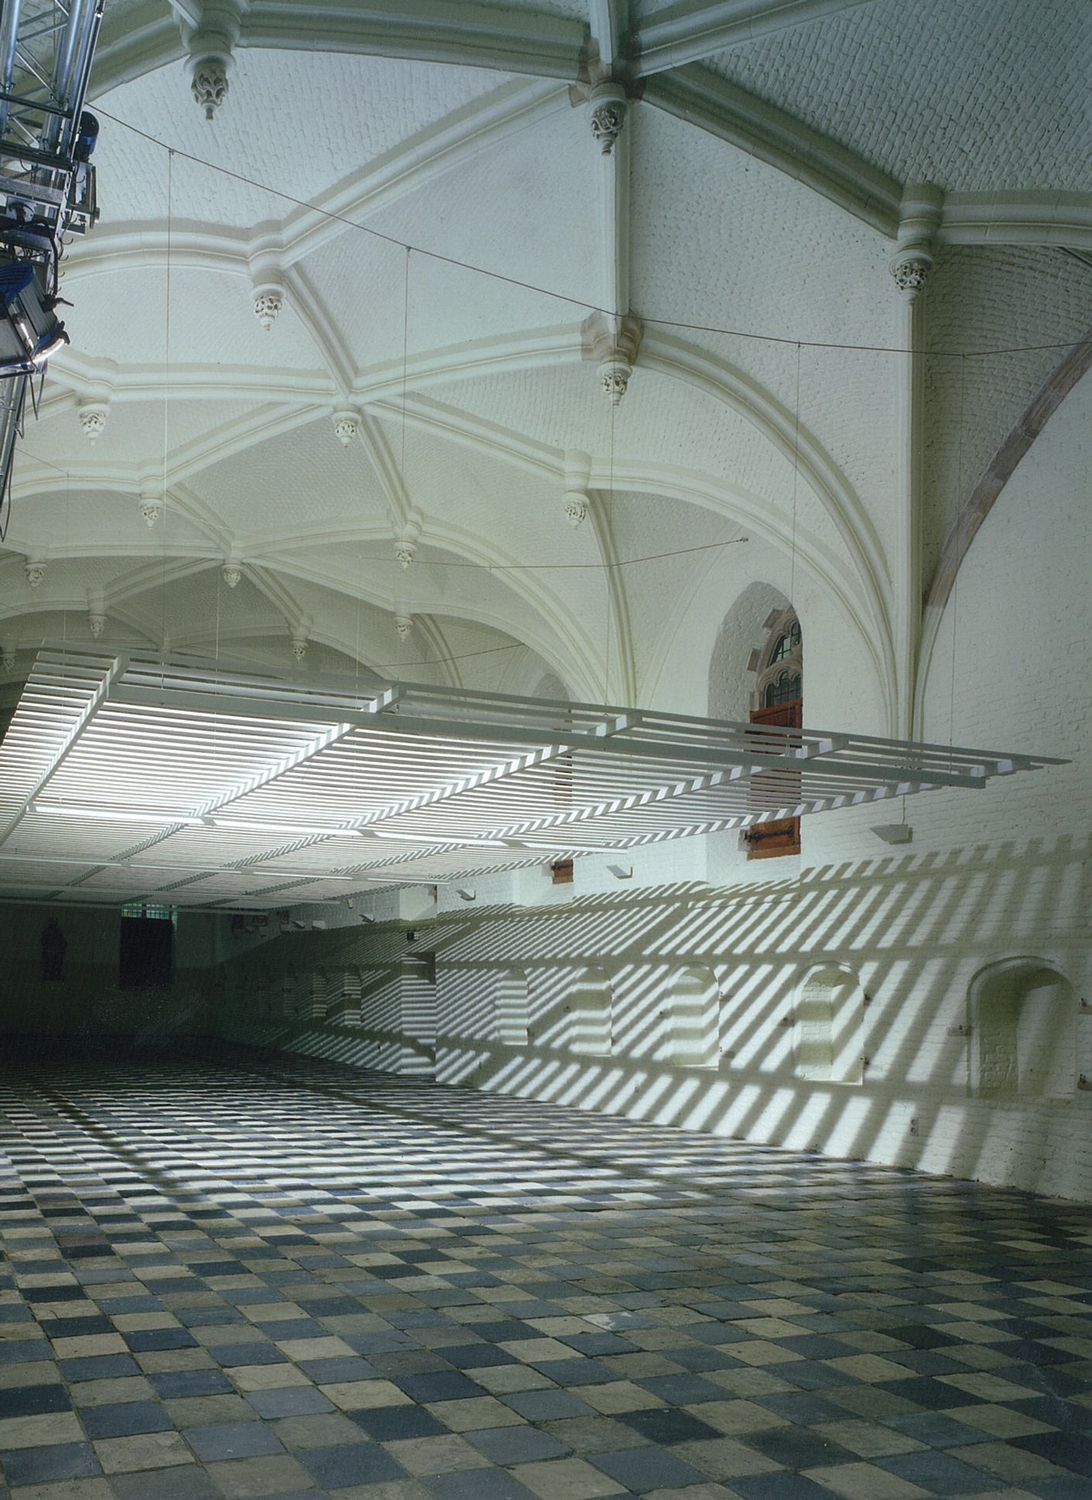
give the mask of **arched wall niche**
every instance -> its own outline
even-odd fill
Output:
[[[767,622],[771,615],[779,615],[790,607],[790,602],[782,592],[769,583],[757,581],[749,584],[725,613],[710,659],[708,686],[708,713],[710,717],[741,721],[748,719],[755,679],[754,653],[762,650],[769,632]]]
[[[1016,956],[990,965],[976,973],[968,988],[968,1012],[971,1030],[969,1093],[982,1098],[1028,1097],[1071,1099],[1076,1085],[1076,1021],[1078,1002],[1073,986],[1051,963],[1033,956]]]
[[[575,972],[567,997],[569,1047],[572,1052],[582,1055],[603,1056],[611,1053],[611,1021],[612,987],[606,971],[594,966],[589,966]]]
[[[502,1045],[525,1048],[528,1044],[529,985],[526,972],[518,968],[511,968],[500,972],[496,981],[495,1014],[495,1039]]]
[[[849,965],[827,964],[813,967],[804,976],[797,991],[792,1034],[794,1075],[803,1080],[844,1084],[861,1084],[863,1080],[863,1028],[865,997],[857,973]]]
[[[670,1060],[678,1066],[716,1068],[719,1063],[719,990],[715,975],[710,969],[699,966],[689,966],[678,971],[673,977],[670,1052]]]

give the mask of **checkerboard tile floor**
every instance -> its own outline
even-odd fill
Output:
[[[1092,1214],[1085,1208],[859,1164],[842,1163],[277,1055],[237,1052],[209,1061],[33,1062],[0,1075],[0,1500],[303,1500],[602,1500],[629,1494],[688,1500],[1092,1500]]]

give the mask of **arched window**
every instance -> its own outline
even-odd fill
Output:
[[[765,620],[766,642],[753,656],[756,679],[750,719],[752,724],[785,728],[802,727],[802,628],[793,607],[771,612]],[[800,853],[800,817],[771,817],[770,813],[799,801],[799,776],[781,771],[753,777],[751,786],[755,812],[767,815],[747,828],[745,835],[749,859]],[[780,747],[780,737],[770,736],[772,750]]]
[[[802,697],[802,674],[791,674],[787,671],[783,671],[766,683],[763,706],[768,708],[791,702]]]

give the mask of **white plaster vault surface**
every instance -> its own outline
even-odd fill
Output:
[[[576,698],[707,712],[706,644],[742,590],[761,576],[840,644],[846,728],[877,734],[929,730],[911,715],[931,694],[916,674],[919,605],[960,507],[1036,390],[1092,321],[1092,271],[1069,251],[1092,254],[1092,142],[1084,99],[1092,26],[1072,4],[927,0],[907,19],[897,0],[653,4],[331,5],[318,10],[277,0],[241,8],[227,98],[209,123],[191,95],[188,37],[212,6],[109,0],[89,101],[100,117],[99,226],[65,256],[71,347],[51,364],[41,413],[19,448],[0,570],[0,637],[7,681],[20,682],[43,639],[86,642],[100,615],[104,644],[200,653],[293,672],[323,669],[534,694],[547,676]],[[927,318],[912,312],[888,272],[892,255],[913,239],[903,191],[918,181],[937,189],[924,247],[937,261]],[[606,399],[580,327],[594,310],[644,324],[629,389],[616,409]],[[631,99],[613,156],[591,138],[587,86],[612,74]],[[275,288],[281,308],[267,330],[256,317],[255,296]],[[98,403],[107,419],[91,443],[79,409]],[[564,508],[574,491],[586,499],[588,518],[574,530]],[[907,347],[930,353],[916,396]],[[334,418],[348,413],[356,434],[340,443]]]

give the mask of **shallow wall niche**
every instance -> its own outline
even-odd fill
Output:
[[[496,1040],[503,1046],[526,1047],[528,1043],[528,1024],[529,992],[527,976],[523,969],[512,968],[501,972],[497,977],[495,1005],[495,1028]]]
[[[600,968],[589,966],[576,972],[566,998],[566,1008],[569,1012],[568,1041],[570,1050],[581,1055],[609,1056],[611,1049],[611,985],[607,973]]]
[[[982,1097],[1028,1096],[1046,1098],[1070,1098],[1077,1082],[1075,1061],[1077,998],[1071,984],[1054,967],[1035,957],[1016,957],[991,965],[979,972],[968,987],[968,1008],[971,1032],[969,1093]]]
[[[669,1060],[679,1066],[716,1068],[719,1063],[719,991],[715,976],[709,968],[694,966],[681,969],[673,978],[671,1008],[671,1028]]]
[[[798,991],[794,1013],[793,1036],[794,1076],[806,1080],[859,1085],[863,1080],[862,1034],[865,998],[857,974],[846,965],[825,965],[813,968],[805,976]]]

